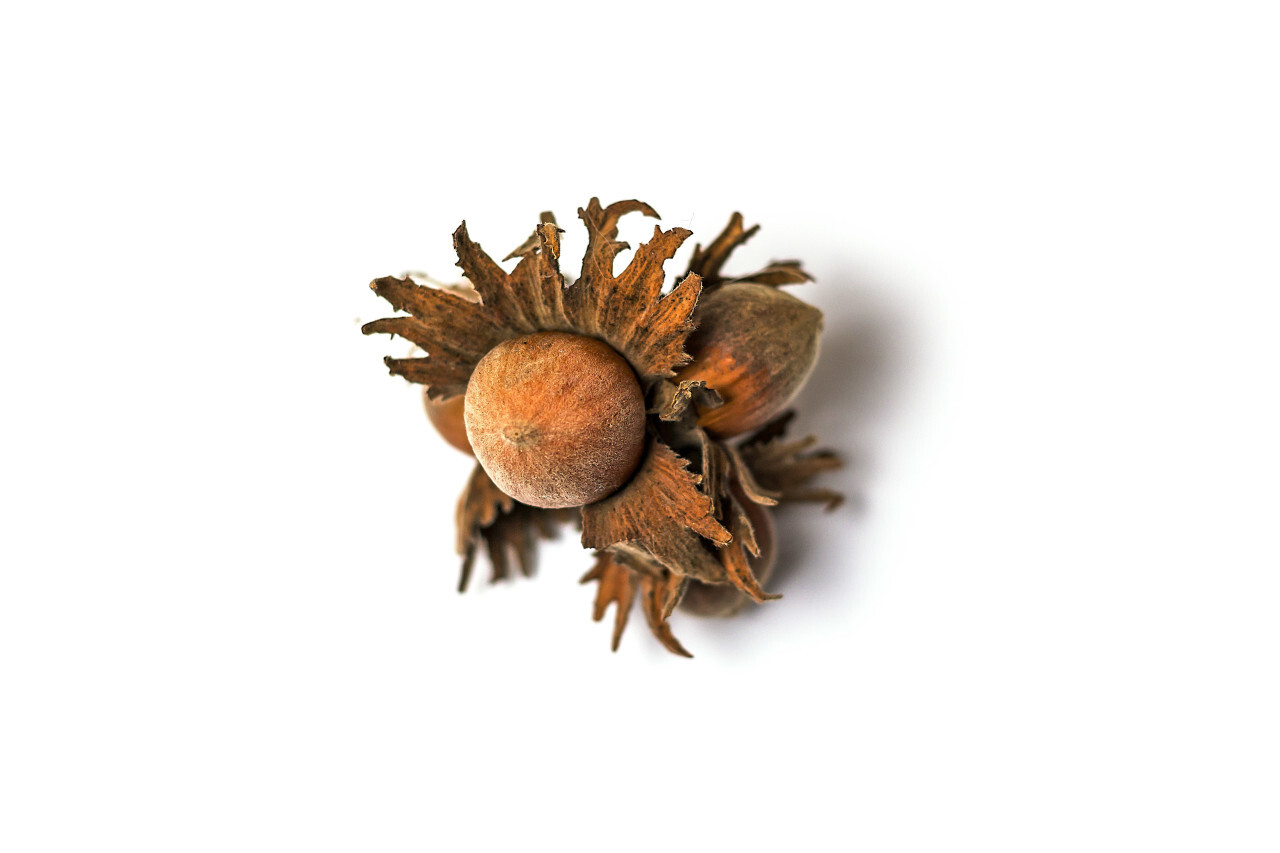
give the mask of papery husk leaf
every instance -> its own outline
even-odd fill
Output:
[[[538,242],[533,249],[525,252],[508,279],[513,298],[519,305],[521,315],[535,330],[577,332],[566,316],[564,280],[558,265],[561,230],[552,222],[543,222],[535,232]]]
[[[733,278],[726,283],[753,283],[776,287],[813,282],[813,277],[803,269],[799,261],[789,260],[787,261],[773,261],[765,268],[749,275]]]
[[[704,250],[700,244],[696,247],[688,270],[703,277],[704,296],[725,284],[736,283],[754,283],[776,287],[813,281],[813,277],[805,271],[798,260],[773,260],[765,268],[744,276],[728,277],[723,275],[722,269],[734,250],[746,242],[759,231],[759,224],[745,229],[742,214],[735,211],[724,229]]]
[[[641,598],[641,606],[651,631],[664,647],[673,653],[684,657],[693,658],[692,654],[685,649],[674,636],[669,626],[668,619],[687,588],[688,578],[668,572],[665,576],[638,575]]]
[[[523,256],[538,248],[542,240],[542,225],[549,224],[553,226],[557,225],[554,213],[550,211],[543,211],[539,217],[539,225],[525,241],[513,251],[503,258],[503,262]],[[555,253],[558,258],[558,240]],[[557,232],[563,233],[563,229],[556,228]]]
[[[583,547],[600,549],[624,542],[637,542],[671,570],[712,582],[723,582],[724,575],[719,563],[701,542],[699,535],[718,545],[726,545],[732,536],[715,518],[712,500],[698,488],[701,478],[687,470],[688,462],[659,440],[652,439],[640,468],[629,483],[614,495],[583,508]]]
[[[844,496],[837,491],[810,486],[810,481],[819,474],[843,467],[843,461],[832,451],[824,449],[811,450],[818,441],[814,435],[792,440],[784,438],[786,429],[795,412],[787,411],[747,438],[737,449],[739,462],[754,480],[757,489],[772,496],[776,495],[779,502],[810,502],[825,503],[828,511],[835,509],[843,502]]]
[[[744,513],[734,513],[729,525],[734,535],[734,542],[720,551],[721,562],[731,583],[758,603],[781,598],[779,594],[769,594],[764,592],[756,578],[748,562],[746,543],[750,544],[753,551],[759,553],[750,524]]]
[[[616,239],[619,218],[633,211],[656,217],[654,209],[634,199],[602,207],[595,198],[579,213],[588,229],[588,248],[580,281],[567,288],[558,266],[561,231],[547,212],[533,234],[509,256],[521,259],[510,275],[470,237],[464,221],[453,235],[459,264],[481,302],[477,305],[439,288],[421,286],[408,279],[383,278],[372,286],[396,308],[413,315],[372,321],[363,331],[401,335],[427,352],[424,358],[386,360],[392,372],[427,386],[430,399],[439,400],[465,393],[466,383],[479,360],[499,342],[539,331],[564,331],[604,340],[625,357],[644,384],[669,376],[690,361],[683,344],[695,325],[693,318],[702,285],[696,274],[688,277],[663,297],[664,265],[691,233],[684,229],[655,230],[652,240],[640,246],[625,269],[615,277],[612,262],[626,245]]]
[[[460,365],[454,360],[429,357],[423,357],[399,359],[388,356],[383,359],[391,373],[402,377],[409,381],[426,386],[428,397],[434,401],[441,401],[465,394],[471,370],[471,365]]]
[[[779,503],[780,493],[773,492],[760,486],[751,468],[747,465],[738,449],[732,446],[725,445],[725,450],[731,463],[738,485],[749,499],[758,504],[766,506],[775,506]]]
[[[491,563],[490,583],[495,583],[507,579],[511,571],[511,556],[515,557],[515,565],[523,576],[531,578],[536,568],[536,544],[539,539],[549,539],[557,535],[559,526],[572,518],[572,511],[542,509],[519,503],[501,491],[477,463],[459,501],[456,515],[458,552],[463,558],[458,589],[461,593],[468,587],[478,549],[483,545]]]
[[[655,404],[651,411],[659,416],[660,420],[668,422],[679,422],[686,421],[691,425],[696,423],[697,415],[695,405],[706,409],[713,409],[723,405],[723,399],[714,389],[708,388],[705,380],[688,380],[675,384],[668,382],[661,383],[655,389]]]
[[[695,434],[698,439],[702,464],[703,487],[712,500],[715,518],[722,518],[722,507],[721,496],[727,493],[727,476],[730,469],[730,463],[723,447],[704,431],[695,427]]]
[[[694,327],[692,318],[702,286],[699,276],[687,276],[669,295],[660,297],[664,281],[663,267],[691,232],[678,227],[665,232],[656,226],[651,240],[638,247],[626,268],[616,277],[613,272],[614,259],[627,244],[616,240],[618,219],[627,212],[637,211],[656,216],[652,208],[637,201],[620,202],[601,209],[597,198],[578,212],[588,230],[589,242],[580,279],[565,292],[565,310],[572,327],[578,332],[604,340],[625,356],[645,384],[671,375],[690,360],[683,348],[685,340]]]
[[[700,243],[696,246],[690,263],[689,272],[698,274],[704,279],[706,289],[710,291],[724,282],[721,273],[722,267],[736,248],[746,242],[760,230],[758,224],[748,229],[744,227],[744,220],[741,212],[734,212],[722,232],[704,249]]]
[[[593,621],[601,621],[609,605],[615,605],[615,614],[611,648],[616,652],[627,623],[637,587],[634,572],[625,565],[615,561],[608,551],[597,551],[595,557],[595,565],[581,579],[581,583],[596,582],[597,586],[593,609]]]
[[[634,212],[656,219],[661,218],[654,209],[645,203],[634,199],[616,202],[603,209],[598,198],[593,197],[585,208],[580,208],[577,213],[588,229],[588,246],[581,266],[581,281],[613,277],[613,261],[619,252],[629,247],[627,243],[617,240],[619,219],[624,215]]]
[[[407,278],[384,277],[372,281],[371,288],[398,310],[409,312],[414,316],[385,318],[366,323],[361,330],[366,334],[382,333],[402,336],[425,351],[425,357],[403,359],[388,358],[384,361],[393,373],[427,386],[429,396],[434,400],[446,399],[465,392],[465,386],[475,363],[495,345],[510,336],[499,319],[484,307],[449,291],[420,285]]]
[[[693,317],[702,289],[701,278],[691,274],[678,284],[673,291],[639,316],[628,328],[629,335],[624,352],[631,359],[633,366],[645,381],[673,376],[676,370],[688,364],[692,358],[684,349],[688,336],[697,327]]]
[[[509,275],[478,244],[471,240],[464,221],[455,232],[453,236],[455,250],[458,256],[458,263],[479,294],[483,305],[501,319],[509,338],[537,331],[539,327],[529,320],[524,311],[525,293],[513,286]]]
[[[726,517],[732,520],[728,526],[734,534],[734,544],[738,544],[748,553],[752,556],[758,556],[760,551],[755,532],[753,523],[746,509],[732,492],[726,492],[725,499],[727,508]]]

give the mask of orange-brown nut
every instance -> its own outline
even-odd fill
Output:
[[[473,454],[466,432],[464,416],[464,396],[457,396],[441,401],[433,401],[425,391],[423,395],[424,406],[428,419],[448,444],[467,454]]]
[[[699,307],[697,331],[691,336],[687,348],[694,360],[676,376],[678,381],[703,380],[724,399],[724,406],[701,411],[698,424],[718,438],[731,437],[762,426],[786,407],[803,386],[816,362],[823,317],[818,309],[775,288],[756,284],[730,284],[713,291]]]
[[[645,405],[640,386],[629,364],[609,346],[592,338],[559,332],[541,332],[501,342],[479,361],[470,379],[465,396],[464,415],[467,436],[480,464],[499,488],[522,503],[545,508],[571,507],[595,502],[617,491],[632,475],[640,462],[645,442]]]
[[[750,597],[731,584],[708,584],[694,580],[689,585],[679,606],[682,611],[700,616],[717,617],[733,616],[753,601]],[[776,557],[776,530],[771,512],[768,508],[750,501],[734,484],[734,492],[751,522],[759,552],[759,556],[753,556],[747,551],[747,560],[752,572],[763,587],[773,573]]]

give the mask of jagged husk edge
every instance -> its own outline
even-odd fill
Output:
[[[725,284],[736,283],[756,283],[775,287],[802,283],[814,280],[796,260],[773,260],[764,268],[745,276],[726,278],[722,276],[722,267],[735,249],[745,243],[759,231],[759,224],[744,229],[744,219],[741,213],[735,211],[723,231],[704,249],[701,244],[696,245],[688,270],[688,274],[697,274],[702,278],[704,295]]]
[[[536,543],[541,539],[556,538],[561,526],[572,521],[576,515],[572,510],[536,508],[516,501],[505,494],[493,482],[477,463],[459,500],[456,516],[458,554],[462,557],[458,591],[463,593],[468,587],[478,551],[483,547],[491,564],[490,583],[497,583],[511,576],[511,556],[522,577],[532,577],[536,569]]]
[[[697,426],[695,405],[716,406],[719,397],[700,381],[684,383],[660,383],[655,389],[652,411],[664,425],[663,438],[690,458],[700,459],[702,473],[699,479],[712,505],[712,512],[730,536],[716,551],[696,540],[681,562],[632,540],[597,550],[596,566],[582,580],[599,582],[594,617],[599,620],[610,602],[617,606],[612,647],[616,650],[627,619],[620,609],[629,604],[638,589],[662,594],[660,609],[648,598],[643,605],[650,628],[663,645],[676,654],[689,655],[672,634],[668,619],[691,583],[730,584],[757,603],[781,597],[763,591],[750,566],[748,556],[760,555],[750,516],[738,495],[766,507],[821,498],[832,508],[839,502],[839,494],[830,490],[810,488],[809,481],[820,473],[840,467],[840,460],[830,450],[808,452],[817,439],[785,440],[785,431],[794,413],[786,412],[735,446],[712,439]]]
[[[619,218],[634,211],[657,218],[657,212],[643,202],[628,200],[602,207],[595,197],[578,213],[589,233],[580,279],[567,286],[559,267],[561,229],[545,213],[533,236],[520,247],[520,260],[509,274],[471,238],[463,221],[453,236],[459,265],[481,299],[478,304],[446,290],[419,285],[409,278],[383,277],[371,282],[373,290],[406,315],[376,320],[363,326],[364,334],[392,334],[406,338],[426,352],[422,357],[384,360],[392,373],[426,386],[431,399],[442,400],[465,393],[467,381],[479,360],[501,341],[541,331],[563,331],[603,339],[627,359],[644,385],[671,375],[690,360],[683,346],[694,325],[692,317],[702,288],[700,275],[690,272],[665,296],[663,267],[692,232],[679,227],[664,231],[655,225],[652,239],[638,247],[623,272],[613,275],[614,259],[628,244],[617,239]]]

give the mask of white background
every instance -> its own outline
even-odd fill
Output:
[[[1280,208],[1277,30],[1266,3],[882,3],[845,7],[562,2],[518,5],[70,4],[8,9],[0,26],[3,103],[3,574],[0,602],[0,845],[6,851],[362,850],[1275,850],[1280,843],[1277,671]],[[819,281],[794,292],[827,311],[826,347],[798,421],[853,462],[829,482],[861,498],[829,517],[807,507],[782,515],[784,599],[726,623],[673,620],[694,661],[663,653],[637,614],[616,656],[577,579],[589,563],[571,538],[544,552],[539,578],[457,596],[451,509],[470,465],[430,434],[414,391],[379,363],[404,343],[361,337],[357,326],[386,312],[365,283],[409,268],[454,277],[450,234],[462,218],[489,251],[505,255],[549,208],[567,229],[566,268],[584,245],[574,211],[591,197],[643,199],[705,241],[736,208],[765,227],[734,263],[743,273],[774,257],[802,257]],[[645,239],[652,223],[631,217],[622,237]]]

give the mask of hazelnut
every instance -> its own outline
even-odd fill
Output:
[[[603,205],[594,197],[578,211],[588,239],[580,270],[569,277],[561,270],[561,230],[546,212],[530,237],[503,260],[519,259],[509,271],[472,239],[463,221],[452,240],[465,281],[448,286],[419,273],[375,278],[369,286],[397,312],[363,324],[363,333],[398,336],[416,346],[408,358],[384,357],[389,372],[428,389],[427,415],[447,442],[477,457],[455,513],[464,589],[480,549],[487,551],[495,583],[509,576],[512,557],[528,575],[538,539],[551,537],[561,523],[579,520],[583,546],[596,551],[597,567],[583,580],[596,581],[595,616],[615,606],[614,648],[633,604],[640,604],[650,629],[667,650],[687,656],[667,622],[675,606],[706,616],[730,616],[750,602],[778,598],[760,588],[774,570],[776,539],[770,510],[750,500],[839,502],[838,493],[809,485],[813,477],[840,464],[833,452],[811,449],[816,438],[786,440],[787,407],[815,364],[822,314],[775,287],[811,280],[798,261],[779,261],[746,276],[727,278],[721,273],[734,250],[758,231],[735,213],[719,235],[695,248],[684,277],[670,283],[665,269],[691,231],[654,226],[652,239],[638,245],[619,273],[619,219],[629,214],[659,215],[636,198]]]
[[[758,557],[746,552],[748,564],[761,585],[766,584],[773,572],[776,556],[776,530],[770,510],[766,507],[750,501],[734,481],[730,490],[743,507],[752,526],[759,551]],[[709,584],[694,580],[689,585],[679,606],[682,611],[709,617],[728,617],[736,614],[752,601],[750,597],[731,584]]]
[[[541,508],[573,507],[595,502],[617,491],[632,476],[641,459],[645,442],[645,404],[637,378],[628,363],[613,349],[597,339],[560,332],[542,332],[502,341],[477,363],[465,393],[464,416],[467,437],[481,466],[499,488],[522,503]]]
[[[448,444],[465,453],[474,455],[467,437],[464,417],[464,396],[457,396],[441,401],[433,401],[425,391],[423,395],[424,406],[429,421]]]
[[[816,362],[823,315],[819,310],[788,294],[767,285],[741,283],[725,285],[712,292],[699,307],[697,328],[686,347],[694,360],[676,376],[678,381],[703,380],[725,400],[722,406],[701,411],[698,424],[718,438],[727,438],[755,429],[779,414],[799,392]]]

